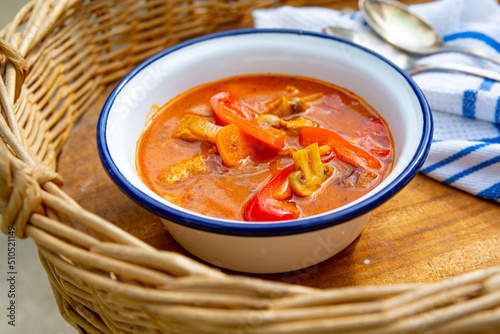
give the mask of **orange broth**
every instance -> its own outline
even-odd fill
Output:
[[[356,179],[363,171],[335,157],[327,163],[337,171],[313,196],[303,197],[294,195],[290,201],[295,203],[304,218],[340,207],[364,195],[378,185],[389,173],[393,166],[394,143],[386,123],[375,110],[361,98],[341,87],[314,79],[296,76],[264,74],[255,74],[228,78],[196,87],[181,94],[162,106],[148,121],[138,141],[136,153],[136,165],[140,179],[157,194],[186,209],[209,216],[243,221],[243,211],[246,204],[269,180],[285,167],[294,163],[293,158],[278,153],[248,159],[238,166],[226,167],[213,145],[205,141],[189,141],[171,137],[185,114],[206,116],[211,122],[216,123],[210,103],[211,96],[223,91],[230,91],[233,95],[259,114],[266,113],[270,101],[280,95],[298,97],[322,93],[320,98],[307,103],[309,109],[283,118],[288,120],[299,115],[316,122],[318,126],[335,132],[368,152],[373,145],[384,150],[384,155],[373,154],[382,165],[381,169],[371,170],[377,177],[361,187],[356,185]],[[207,155],[203,162],[207,171],[176,183],[167,184],[158,176],[171,166],[178,164],[200,153]],[[302,148],[296,135],[287,135],[284,150]],[[366,148],[367,135],[372,145]]]

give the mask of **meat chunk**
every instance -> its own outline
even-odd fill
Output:
[[[191,142],[200,141],[207,141],[211,143],[211,144],[215,144],[215,136],[218,131],[221,127],[211,122],[205,117],[200,116],[196,115],[189,114],[184,116],[181,120],[180,124],[174,132],[172,137],[180,139]]]
[[[168,184],[172,184],[184,181],[190,178],[190,177],[204,173],[208,171],[208,167],[205,162],[207,158],[207,154],[200,154],[169,167],[163,172],[158,175],[159,180]]]
[[[377,178],[379,175],[369,170],[365,170],[355,169],[348,177],[342,180],[342,184],[347,187],[369,188]]]

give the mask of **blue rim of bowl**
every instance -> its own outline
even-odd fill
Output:
[[[169,48],[149,58],[139,65],[123,78],[110,94],[103,107],[97,125],[97,145],[102,165],[113,182],[129,197],[138,204],[157,215],[178,224],[198,230],[219,234],[252,237],[265,237],[290,235],[310,232],[340,224],[365,214],[374,209],[391,198],[412,180],[423,164],[427,156],[431,143],[433,131],[433,124],[431,111],[422,91],[409,75],[386,58],[368,49],[341,38],[321,33],[290,29],[242,29],[211,34],[185,41]],[[334,212],[290,221],[257,223],[238,221],[222,220],[206,216],[193,215],[167,206],[144,193],[133,186],[120,171],[112,159],[106,141],[106,125],[111,108],[117,96],[126,84],[137,74],[153,62],[167,55],[190,45],[212,39],[230,36],[249,34],[267,34],[281,33],[285,34],[304,35],[333,40],[359,48],[386,62],[404,77],[413,90],[420,104],[423,115],[423,132],[419,145],[408,166],[388,185],[377,193],[359,203]]]

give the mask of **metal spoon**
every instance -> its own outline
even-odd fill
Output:
[[[368,25],[379,35],[388,42],[401,49],[407,52],[422,56],[436,53],[449,52],[458,52],[471,55],[492,61],[497,64],[500,64],[500,58],[489,56],[481,50],[470,48],[447,45],[445,45],[442,38],[436,30],[428,23],[421,18],[410,12],[405,5],[397,1],[389,0],[359,0],[359,6]]]
[[[400,51],[376,36],[366,32],[347,29],[336,27],[325,27],[322,32],[343,38],[365,47],[380,54],[404,70],[410,75],[415,75],[422,72],[431,71],[457,72],[476,76],[500,82],[500,73],[475,67],[452,63],[430,64],[420,65],[416,64],[414,60],[406,54]]]

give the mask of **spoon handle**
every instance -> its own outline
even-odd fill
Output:
[[[487,53],[481,50],[476,49],[472,48],[462,47],[450,45],[444,45],[438,49],[434,50],[437,52],[457,52],[465,54],[471,55],[488,60],[492,62],[500,65],[500,57],[489,56]]]
[[[420,65],[413,69],[408,71],[408,74],[413,75],[429,71],[452,72],[467,74],[495,81],[500,83],[500,73],[493,71],[475,67],[460,64],[450,63],[441,63],[443,64],[433,65],[432,64],[426,65]]]

